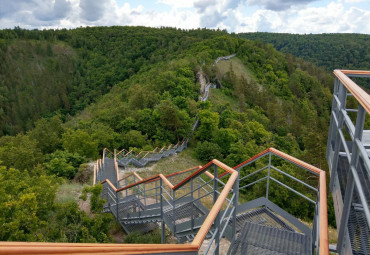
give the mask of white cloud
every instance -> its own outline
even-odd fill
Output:
[[[269,10],[280,11],[288,9],[294,6],[299,6],[304,5],[308,3],[316,1],[317,0],[249,0],[248,3],[252,5],[256,5],[263,6],[267,9]]]
[[[370,2],[370,0],[346,0],[343,2],[350,3],[357,3],[366,2]]]
[[[195,0],[158,0],[157,3],[160,3],[165,4],[177,9],[182,8],[188,8],[193,7],[194,1]]]
[[[330,33],[343,32],[370,33],[370,8],[366,8],[361,5],[351,5],[344,2],[360,0],[332,0],[332,2],[319,5],[316,0],[315,5],[308,4],[311,0],[265,0],[259,1],[251,0],[152,0],[158,3],[168,5],[171,9],[161,10],[150,9],[146,4],[132,6],[126,2],[120,5],[114,0],[101,1],[97,0],[15,0],[11,1],[5,0],[0,0],[0,28],[10,28],[17,26],[28,28],[58,28],[65,27],[70,28],[84,26],[137,25],[157,27],[164,26],[169,26],[187,29],[201,27],[226,29],[230,32],[246,32],[261,31],[299,33]]]

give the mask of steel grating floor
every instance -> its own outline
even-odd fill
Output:
[[[287,224],[267,208],[266,207],[263,207],[256,209],[242,213],[237,215],[236,228],[236,232],[238,232],[244,227],[244,223],[247,222],[256,223],[258,224],[281,229],[295,232],[295,230]]]
[[[198,207],[196,203],[185,203],[185,204],[177,206],[174,211],[171,207],[167,207],[165,210],[165,214],[168,219],[172,222],[176,220],[176,224],[182,223],[187,221],[191,219],[191,215],[193,212],[193,218],[197,218],[202,216],[206,214]],[[175,218],[174,216],[175,213]]]
[[[264,254],[268,255],[277,254],[277,255],[282,254],[296,255],[301,254],[312,254],[311,237],[300,233],[290,231],[280,228],[272,227],[246,221],[242,226],[236,240],[230,248],[227,254],[240,254],[257,255]]]
[[[136,232],[141,233],[146,233],[151,231],[157,228],[158,227],[157,223],[151,222],[147,223],[131,224],[129,224],[121,223],[123,224],[125,229],[130,233]]]
[[[348,231],[351,243],[352,249],[352,253],[355,255],[361,255],[370,254],[370,231],[363,208],[357,193],[358,193],[356,186],[353,193],[352,203],[348,223]],[[345,195],[346,182],[348,173],[350,169],[347,158],[340,156],[338,164],[338,176],[342,195],[342,199],[344,199]],[[366,169],[364,169],[364,163],[360,157],[359,163],[356,169],[358,174],[360,178],[361,184],[364,190],[370,190],[370,181],[369,176]],[[365,196],[368,202],[370,202],[370,192],[365,192]]]

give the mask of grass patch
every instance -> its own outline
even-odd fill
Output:
[[[82,190],[85,186],[89,186],[87,184],[83,184],[72,182],[67,182],[60,185],[57,192],[55,202],[57,203],[76,202],[78,201]]]
[[[197,159],[196,160],[194,148],[188,148],[178,154],[162,159],[155,164],[152,169],[148,169],[140,172],[140,177],[147,178],[154,175],[161,173],[166,175],[180,171],[200,165],[203,165],[201,161]]]
[[[247,69],[240,59],[236,57],[233,58],[229,60],[224,60],[220,61],[217,65],[218,71],[222,78],[226,73],[231,71],[231,65],[233,70],[237,77],[243,77],[247,80],[256,79],[251,71],[252,70]]]
[[[212,104],[212,110],[217,111],[220,105],[221,106],[230,105],[233,111],[239,111],[239,106],[238,101],[235,97],[226,95],[222,90],[223,89],[210,89],[209,98],[209,100]]]

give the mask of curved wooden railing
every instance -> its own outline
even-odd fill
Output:
[[[216,219],[222,207],[238,178],[238,173],[237,169],[252,161],[264,156],[268,153],[272,153],[277,156],[306,169],[319,176],[320,201],[319,224],[320,235],[319,240],[319,248],[320,254],[329,254],[328,239],[328,229],[326,201],[326,177],[324,171],[293,157],[273,148],[269,148],[244,162],[232,168],[215,159],[202,167],[198,166],[165,176],[161,174],[156,175],[143,180],[138,174],[134,172],[120,179],[120,181],[131,176],[137,177],[140,181],[119,189],[107,179],[101,183],[107,183],[113,191],[118,192],[143,183],[148,183],[160,179],[172,190],[177,190],[189,182],[198,175],[204,173],[211,177],[215,177],[206,170],[213,166],[218,167],[225,171],[219,177],[226,174],[230,174],[227,181],[193,240],[190,244],[82,244],[60,243],[41,243],[9,242],[0,242],[0,253],[9,254],[80,254],[88,253],[97,254],[156,254],[175,253],[198,252],[205,239]],[[174,185],[167,178],[196,170],[182,181]]]
[[[284,159],[309,171],[319,176],[319,185],[320,193],[319,197],[320,201],[319,208],[319,229],[320,233],[319,242],[320,242],[319,247],[320,254],[329,254],[329,237],[328,228],[327,205],[327,200],[326,177],[326,172],[314,166],[309,164],[289,155],[278,150],[273,148],[268,148],[260,153],[234,167],[235,170],[242,167],[250,162],[262,157],[271,152],[273,154]]]
[[[364,108],[367,112],[368,113],[370,114],[370,97],[368,93],[367,93],[348,77],[349,76],[370,76],[370,71],[358,70],[340,70],[336,69],[333,73],[343,84],[351,93]]]

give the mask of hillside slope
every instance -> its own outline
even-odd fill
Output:
[[[277,50],[294,55],[324,68],[329,71],[336,69],[359,69],[370,70],[370,35],[362,34],[293,34],[256,32],[258,33],[243,33],[239,34],[240,37],[252,40],[259,40],[265,43],[273,44]]]

